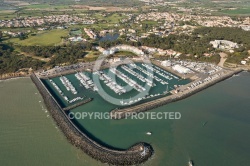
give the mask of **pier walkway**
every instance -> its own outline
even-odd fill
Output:
[[[88,99],[87,99],[83,101],[77,103],[73,105],[66,107],[61,110],[66,111],[67,111],[78,107],[87,103],[93,100],[94,99],[90,98]]]

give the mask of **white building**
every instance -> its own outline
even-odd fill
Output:
[[[171,66],[171,62],[167,60],[163,61],[162,60],[161,65],[165,67],[170,67]]]
[[[73,42],[76,42],[87,41],[81,37],[72,37],[68,39]]]
[[[248,62],[246,61],[241,61],[241,64],[244,65]]]
[[[210,41],[210,44],[212,44],[214,48],[220,49],[227,50],[238,48],[239,48],[238,44],[230,41],[224,40],[217,40],[213,41]]]
[[[174,70],[182,74],[192,73],[191,72],[191,70],[183,66],[179,65],[175,65],[171,68]]]

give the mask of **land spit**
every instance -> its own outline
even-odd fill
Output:
[[[109,148],[102,145],[96,142],[84,133],[69,119],[68,115],[64,112],[60,106],[41,81],[34,73],[31,74],[31,78],[34,83],[38,89],[43,98],[45,104],[48,110],[53,118],[60,129],[65,135],[69,142],[93,158],[107,164],[114,165],[137,165],[142,163],[148,160],[152,156],[153,152],[153,148],[149,144],[142,142],[136,144],[132,146],[126,150],[120,150],[113,148]]]
[[[234,75],[239,73],[243,71],[243,69],[236,69],[238,70],[231,71],[227,71],[227,73],[222,75],[222,76],[217,78],[217,79],[201,84],[192,89],[188,90],[182,91],[179,93],[174,93],[174,91],[172,91],[173,94],[169,96],[164,97],[151,101],[137,105],[125,108],[120,109],[118,108],[115,109],[110,112],[110,115],[112,119],[122,119],[137,113],[144,112],[167,104],[173,102],[181,100],[186,98],[207,88],[217,83],[233,76]],[[191,84],[192,83],[194,82],[189,83]],[[188,86],[189,84],[188,85],[185,86]]]

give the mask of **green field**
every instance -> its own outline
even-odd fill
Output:
[[[226,10],[220,11],[225,14],[236,15],[240,14],[241,15],[250,15],[250,6],[249,8],[245,8],[232,10]]]
[[[33,4],[35,5],[31,5],[25,6],[25,8],[32,9],[60,9],[67,8],[70,6],[66,5],[57,5],[43,4]]]
[[[138,56],[136,54],[128,51],[121,51],[117,52],[112,56],[117,57],[122,57],[133,56],[131,57]]]
[[[144,24],[153,25],[157,25],[158,24],[157,21],[147,20],[141,22]]]
[[[25,46],[38,45],[45,46],[49,46],[53,45],[60,44],[62,35],[63,36],[67,36],[68,35],[68,31],[66,30],[53,30],[49,31],[43,32],[39,34],[38,34],[35,36],[29,36],[29,38],[24,40],[21,40],[17,38],[15,38],[7,40],[7,42],[11,42],[17,44]]]
[[[111,23],[115,24],[119,22],[119,20],[125,18],[124,16],[120,16],[119,14],[112,14],[112,15],[106,18],[106,20],[110,23]]]
[[[16,17],[16,14],[14,12],[16,11],[12,10],[4,10],[0,11],[0,20],[5,20],[12,19]]]

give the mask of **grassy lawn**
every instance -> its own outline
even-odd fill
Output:
[[[112,14],[112,15],[106,18],[106,20],[110,23],[119,23],[119,20],[125,17],[120,16],[117,14]]]
[[[14,12],[16,11],[12,10],[8,10],[4,11],[0,11],[0,20],[7,20],[12,19],[16,17],[16,14]]]
[[[153,25],[157,25],[159,23],[156,21],[146,20],[141,22],[144,24]]]
[[[43,4],[36,4],[32,5],[24,6],[28,9],[52,9],[56,8],[59,9],[68,8],[68,5],[57,5]]]
[[[249,15],[250,13],[250,6],[249,8],[245,8],[232,10],[222,10],[221,12],[225,14],[236,15],[240,14],[241,15]]]
[[[86,62],[91,62],[97,60],[97,59],[101,53],[98,51],[89,51],[88,53],[82,60]]]
[[[112,56],[117,57],[122,57],[133,56],[131,57],[136,56],[137,56],[137,55],[131,52],[125,51],[120,51],[116,53]]]
[[[61,42],[61,36],[66,36],[68,35],[68,31],[66,30],[50,30],[52,31],[48,31],[40,33],[35,36],[29,36],[29,38],[24,40],[20,40],[17,38],[15,38],[7,40],[7,42],[11,42],[17,44],[18,44],[26,46],[37,45],[46,46],[50,46],[58,44]]]

